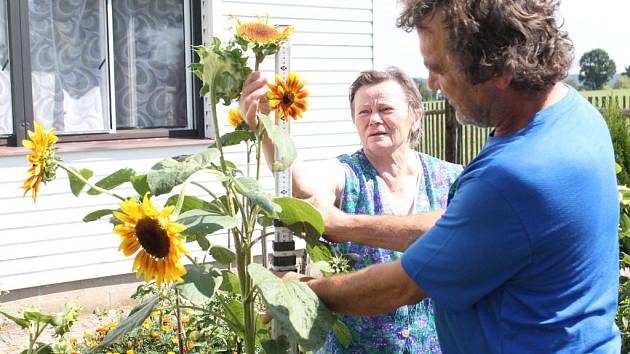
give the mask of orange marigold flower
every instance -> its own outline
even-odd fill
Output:
[[[308,102],[305,98],[309,95],[308,91],[303,89],[305,84],[295,72],[289,72],[286,81],[283,81],[279,75],[276,75],[276,79],[275,84],[269,82],[268,86],[270,90],[267,94],[271,111],[276,111],[276,117],[283,116],[288,119],[289,117],[296,119],[302,116],[303,112],[307,110],[308,106]]]
[[[27,171],[28,178],[24,181],[23,186],[25,190],[24,195],[31,191],[33,201],[36,201],[41,182],[45,183],[54,179],[58,160],[60,159],[55,156],[56,148],[54,145],[58,140],[54,128],[47,131],[44,130],[43,126],[36,122],[35,125],[35,132],[28,131],[29,140],[23,140],[22,143],[25,147],[32,150],[31,154],[26,157],[31,166]]]

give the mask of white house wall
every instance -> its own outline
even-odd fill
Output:
[[[307,80],[307,89],[311,91],[310,108],[302,119],[292,124],[292,132],[301,160],[310,161],[332,158],[342,153],[351,153],[359,147],[359,141],[350,118],[347,97],[349,85],[360,71],[373,68],[373,21],[371,0],[308,0],[221,1],[213,0],[210,8],[220,9],[220,13],[206,14],[214,19],[213,33],[224,35],[233,21],[227,19],[230,14],[244,19],[259,14],[271,14],[271,22],[295,26],[291,49],[293,70]],[[31,197],[22,197],[21,185],[28,167],[24,156],[0,156],[0,289],[9,290],[129,273],[133,259],[125,258],[117,249],[119,241],[108,222],[85,223],[80,220],[89,212],[99,209],[117,207],[112,197],[83,195],[78,199],[70,193],[66,174],[60,170],[58,179],[42,187],[37,203],[33,204]],[[61,156],[71,166],[95,170],[94,181],[122,167],[131,167],[143,173],[162,157],[194,153],[202,149],[202,145],[65,153]],[[230,148],[227,157],[244,168],[243,148]],[[273,58],[268,58],[261,68],[265,75],[273,76]],[[225,122],[226,107],[219,110],[222,121],[222,134],[230,129]],[[263,184],[272,192],[273,181],[270,175],[265,174]],[[211,240],[226,245],[226,237],[219,235]],[[119,192],[127,196],[133,193],[130,185]],[[216,183],[207,180],[217,189]]]

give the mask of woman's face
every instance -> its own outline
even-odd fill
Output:
[[[390,80],[373,85],[361,87],[355,94],[354,105],[354,122],[362,144],[365,150],[374,154],[391,153],[400,148],[405,148],[409,146],[409,136],[413,125],[418,120],[419,116],[410,111],[407,99],[403,90],[396,81]]]

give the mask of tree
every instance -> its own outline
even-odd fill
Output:
[[[630,89],[630,77],[624,75],[620,75],[617,80],[612,87],[614,89]]]
[[[430,90],[427,85],[427,81],[424,79],[414,78],[414,80],[417,85],[421,95],[423,101],[430,101],[434,99],[435,99],[435,91]]]
[[[613,60],[609,58],[607,52],[600,48],[594,49],[584,54],[580,59],[579,63],[580,67],[579,80],[583,85],[589,89],[601,89],[604,84],[616,73],[616,66]]]
[[[625,68],[625,73],[624,73],[629,79],[630,77],[630,65],[626,67]]]

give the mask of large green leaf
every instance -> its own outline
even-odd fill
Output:
[[[193,303],[199,306],[213,297],[217,289],[221,284],[223,275],[218,269],[210,265],[206,264],[207,265],[186,265],[187,272],[183,277],[184,283],[176,285],[179,288],[182,296]]]
[[[239,144],[244,141],[255,141],[255,135],[252,131],[246,130],[236,130],[225,134],[221,137],[221,141],[223,146],[230,146]]]
[[[232,228],[238,225],[237,219],[227,216],[199,209],[193,209],[179,215],[177,222],[187,227],[187,230],[181,233],[188,238],[186,239],[195,239],[200,236],[205,236],[213,233],[219,230]]]
[[[143,196],[147,193],[151,191],[150,190],[147,180],[147,175],[145,174],[143,175],[137,175],[130,177],[130,181],[134,189],[137,193],[138,195]]]
[[[248,271],[259,290],[269,310],[278,324],[281,331],[299,344],[304,349],[309,351],[318,349],[324,342],[328,333],[335,321],[335,317],[319,299],[315,293],[304,283],[281,279],[259,264],[249,264]]]
[[[277,148],[279,157],[274,162],[272,166],[272,171],[283,171],[290,167],[297,156],[297,151],[293,142],[293,141],[288,133],[273,123],[271,119],[267,116],[259,113],[258,118],[264,126],[268,135]]]
[[[286,225],[299,236],[305,238],[308,244],[316,244],[324,231],[324,222],[319,212],[309,203],[303,200],[289,197],[273,198],[273,201],[279,205],[282,209],[278,216],[279,220]]]
[[[119,323],[117,327],[108,332],[103,340],[95,350],[101,349],[111,344],[128,332],[141,325],[145,319],[149,316],[151,312],[158,302],[159,298],[158,296],[154,296],[145,302],[137,306],[130,312],[128,317]]]
[[[235,256],[234,252],[227,248],[222,246],[216,245],[212,245],[209,250],[210,255],[214,258],[214,260],[221,264],[227,265],[235,261],[236,256]]]
[[[1,314],[7,318],[14,322],[22,328],[26,328],[25,329],[30,327],[30,323],[28,320],[24,319],[24,317],[10,311],[0,308],[0,314]]]
[[[221,285],[219,289],[223,291],[230,292],[235,294],[240,293],[240,284],[238,276],[231,272],[227,270],[223,270],[222,273],[223,279]]]
[[[244,316],[243,303],[236,299],[232,298],[226,304],[229,310],[229,312],[226,308],[225,314],[226,318],[230,321],[228,324],[232,330],[240,335],[241,337],[244,336]]]
[[[92,212],[84,216],[83,220],[85,223],[95,221],[105,216],[111,215],[114,210],[110,209],[101,209]]]
[[[336,339],[341,343],[344,348],[348,348],[352,341],[352,335],[350,330],[341,320],[337,319],[333,326],[333,333]]]
[[[95,185],[101,188],[106,190],[110,190],[126,182],[129,182],[131,178],[135,175],[135,171],[130,168],[123,168],[115,172],[95,183]],[[97,195],[102,193],[92,188],[86,192],[91,195]]]
[[[181,159],[167,158],[155,164],[147,174],[147,183],[151,191],[155,195],[159,195],[168,193],[176,186],[181,184],[194,173],[207,166],[219,157],[219,151],[215,148],[210,148],[198,153]]]
[[[217,208],[209,202],[197,197],[193,196],[184,196],[184,198],[180,213],[181,214],[194,209],[200,209],[214,211],[218,212]],[[179,198],[179,194],[175,194],[168,198],[164,206],[176,206],[177,202]]]
[[[81,181],[76,175],[68,171],[68,175],[71,191],[75,196],[79,196],[80,193],[85,185],[85,182]],[[82,169],[79,171],[72,167],[68,168],[80,175],[86,180],[93,176],[93,171],[86,169]]]
[[[249,199],[253,204],[257,205],[271,215],[281,211],[281,209],[279,205],[273,202],[271,197],[260,185],[255,179],[247,177],[234,178],[234,181],[237,191]]]

